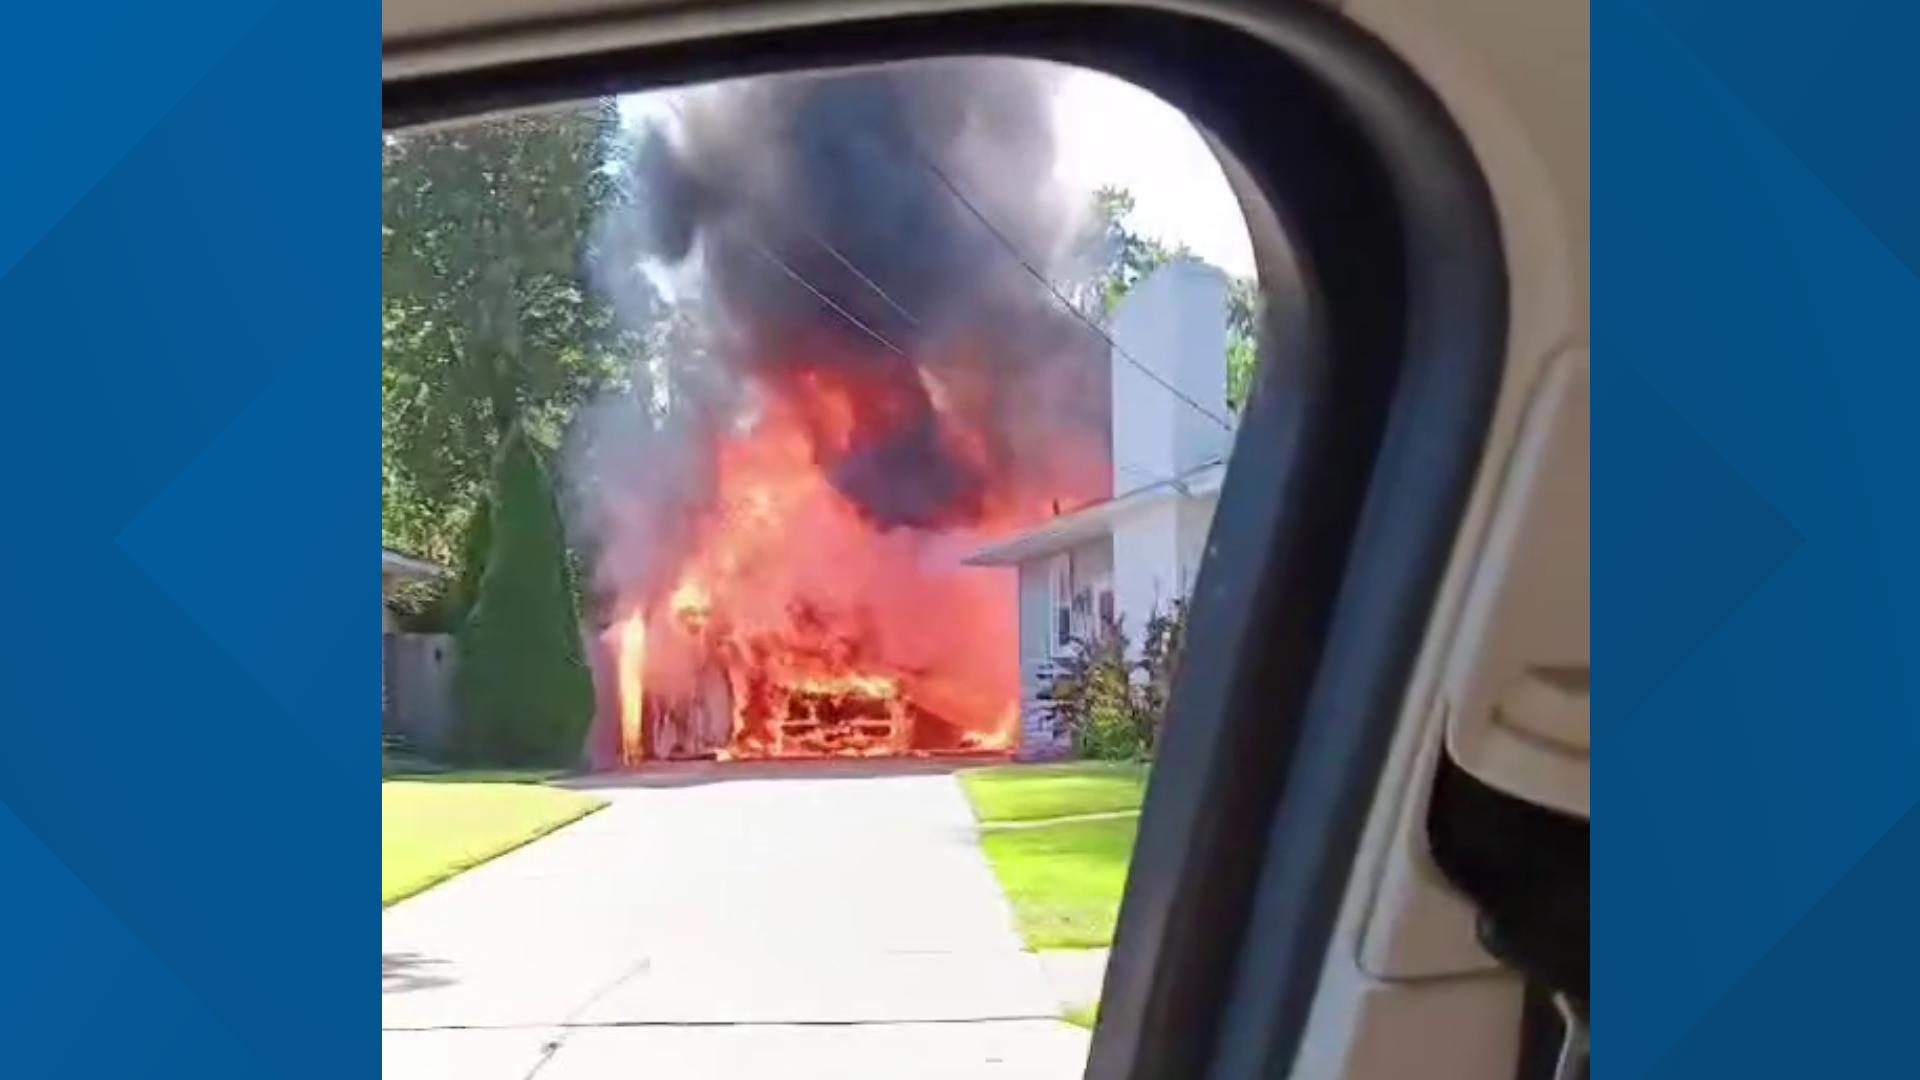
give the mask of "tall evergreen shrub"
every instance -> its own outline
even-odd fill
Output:
[[[504,440],[495,465],[485,564],[473,605],[456,631],[456,697],[459,713],[450,750],[462,762],[506,766],[569,767],[581,761],[594,704],[591,677],[583,656],[560,519],[548,473],[535,446],[516,425]]]

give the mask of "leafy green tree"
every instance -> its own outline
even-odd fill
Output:
[[[459,627],[478,601],[480,589],[491,547],[492,505],[488,497],[482,494],[472,509],[462,543],[456,578],[446,591],[445,612],[447,628],[450,632]]]
[[[1192,254],[1184,244],[1170,246],[1157,239],[1143,235],[1128,227],[1127,220],[1137,205],[1131,192],[1122,187],[1104,186],[1094,192],[1089,224],[1080,244],[1086,275],[1074,290],[1080,295],[1075,298],[1088,313],[1102,319],[1111,315],[1121,299],[1138,282],[1169,261]]]
[[[617,331],[612,309],[587,282],[594,229],[608,208],[624,196],[621,174],[608,166],[620,128],[615,104],[607,102],[514,114],[479,122],[387,137],[383,143],[382,297],[383,531],[388,545],[451,562],[506,432],[516,424],[552,446],[574,407],[620,373],[632,343]]]
[[[535,444],[517,424],[506,433],[496,465],[486,562],[475,604],[456,632],[456,697],[458,713],[449,751],[456,760],[475,764],[567,767],[580,762],[595,703],[591,677],[583,655],[579,623],[558,511],[548,473]]]
[[[1080,244],[1083,277],[1069,289],[1073,298],[1091,317],[1108,318],[1131,288],[1167,262],[1193,254],[1185,244],[1171,245],[1133,230],[1126,222],[1136,205],[1133,195],[1124,188],[1109,186],[1095,190],[1088,228]],[[1257,335],[1260,300],[1258,281],[1250,277],[1233,277],[1229,279],[1227,365],[1227,400],[1236,411],[1244,405],[1258,361]]]
[[[1229,282],[1227,338],[1227,401],[1236,412],[1245,406],[1258,365],[1258,325],[1262,310],[1262,298],[1257,280],[1250,277],[1232,277]]]

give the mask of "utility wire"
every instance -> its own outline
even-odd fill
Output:
[[[752,238],[743,235],[743,239],[760,255],[850,323],[887,349],[902,358],[911,360],[909,354],[849,311],[807,280],[807,278],[770,250]]]
[[[1029,275],[1035,279],[1067,312],[1094,332],[1119,356],[1168,393],[1229,433],[1233,425],[1171,384],[1164,377],[1119,345],[1103,328],[1089,318],[1043,273],[1035,267],[935,161],[917,147],[912,147],[913,155]],[[756,252],[858,329],[895,354],[910,359],[905,351],[839,304],[764,245],[749,237],[743,237]],[[873,279],[823,237],[796,219],[792,223],[795,228],[837,261],[914,328],[919,326],[918,320]],[[683,124],[688,120],[676,97],[665,97],[664,102]]]
[[[1120,493],[1125,494],[1144,489],[1162,483],[1175,482],[1178,478],[1178,474],[1160,474],[1115,458],[1112,464],[1115,468],[1136,478],[1141,483]]]
[[[789,222],[796,230],[829,255],[883,301],[910,326],[917,329],[920,323],[908,310],[852,261],[827,240],[796,217]],[[904,352],[846,311],[842,306],[829,299],[789,265],[762,248],[761,254],[780,267],[783,271],[865,332],[879,340],[891,350],[904,356]],[[684,125],[688,121],[677,97],[665,97],[664,102]]]
[[[920,324],[913,315],[829,242],[797,219],[792,223],[796,229],[824,250],[884,301],[910,326],[917,329]]]
[[[926,169],[939,180],[946,189],[986,230],[1015,261],[1031,276],[1071,315],[1084,324],[1108,344],[1114,352],[1174,397],[1225,430],[1233,431],[1230,423],[1174,386],[1158,373],[1124,349],[1100,326],[1088,317],[1043,273],[1030,262],[984,212],[980,210],[941,167],[925,153],[915,148],[915,155]]]
[[[800,273],[767,248],[749,236],[741,236],[759,254],[853,325],[874,339],[879,344],[903,358],[910,359],[904,351],[814,286]],[[1161,476],[1116,459],[1114,466],[1145,481],[1122,495],[1163,483],[1179,484],[1178,476]],[[848,269],[867,280],[851,263],[846,263]],[[912,323],[912,316],[902,308],[899,312]],[[821,241],[823,247],[831,252],[832,248]],[[875,285],[875,292],[882,291]]]

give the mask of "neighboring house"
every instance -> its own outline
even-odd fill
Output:
[[[445,573],[445,569],[437,564],[411,557],[383,547],[382,590],[382,665],[381,670],[383,723],[388,720],[394,695],[389,674],[389,658],[395,647],[395,638],[400,630],[389,603],[396,589],[405,583],[434,579]]]
[[[1149,618],[1189,592],[1204,549],[1232,441],[1233,413],[1226,404],[1226,275],[1211,266],[1186,259],[1171,262],[1134,286],[1120,304],[1109,327],[1114,343],[1110,414],[1114,496],[1056,517],[969,556],[968,565],[1017,568],[1019,587],[1019,656],[1022,690],[1021,756],[1040,757],[1063,751],[1040,698],[1056,661],[1069,654],[1074,639],[1094,635],[1104,619],[1118,619],[1136,651]]]
[[[445,569],[437,564],[405,555],[383,547],[382,587],[383,598],[383,633],[392,633],[397,629],[396,622],[388,603],[399,586],[407,583],[433,579],[445,573]]]

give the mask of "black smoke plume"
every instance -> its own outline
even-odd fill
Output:
[[[1072,280],[1080,257],[1087,196],[1055,182],[1051,67],[1020,61],[964,60],[716,84],[678,95],[669,119],[639,132],[628,164],[630,197],[599,232],[600,282],[612,291],[641,291],[634,268],[645,265],[693,285],[676,307],[696,325],[637,378],[633,398],[589,413],[580,441],[592,467],[575,479],[576,507],[604,549],[607,529],[641,538],[642,565],[671,544],[674,520],[696,508],[710,479],[712,443],[751,418],[752,388],[798,394],[823,383],[852,389],[854,438],[823,449],[819,467],[876,528],[944,529],[975,524],[999,484],[1069,468],[1050,451],[1064,438],[1105,451],[1108,384],[1104,342],[1068,313],[1020,261],[1055,281]],[[626,578],[616,558],[602,568]]]

